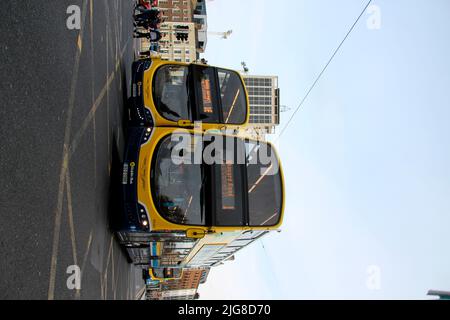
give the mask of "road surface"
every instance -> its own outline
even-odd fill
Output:
[[[5,0],[1,2],[0,68],[1,80],[0,111],[0,185],[0,299],[134,299],[143,286],[139,271],[128,263],[126,254],[119,247],[109,226],[109,218],[116,213],[110,205],[112,178],[116,164],[122,153],[124,136],[124,111],[129,88],[131,64],[134,56],[135,43],[132,38],[132,0],[67,0],[25,1]],[[68,30],[66,23],[68,17],[67,8],[76,4],[81,10],[81,30]],[[71,266],[79,266],[81,273],[81,290],[71,288],[73,270]]]

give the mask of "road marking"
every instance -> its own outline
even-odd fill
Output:
[[[115,300],[115,285],[114,281],[115,277],[114,258],[114,248],[112,245],[111,252],[111,258],[112,262],[111,265],[112,269],[111,276],[111,283],[113,295],[113,296]]]
[[[103,275],[102,273],[99,273],[100,278],[101,290],[101,299],[104,300],[105,300],[104,284]]]
[[[115,268],[116,274],[116,278],[115,280],[113,279],[114,283],[115,282],[115,286],[114,299],[117,299],[117,290],[119,278],[120,272],[120,265],[119,260],[120,256],[118,254],[117,257],[117,267]],[[114,264],[114,261],[113,262]]]
[[[80,141],[84,134],[90,123],[94,117],[97,110],[99,108],[102,101],[106,94],[107,87],[109,87],[114,78],[114,73],[112,73],[109,77],[106,84],[105,84],[90,110],[88,114],[84,120],[82,125],[81,127],[74,136],[74,138],[72,141],[70,148],[70,156],[72,156],[78,146]]]
[[[85,268],[85,266],[87,261],[88,255],[90,251],[93,235],[93,230],[91,230],[88,240],[87,245],[83,258],[83,260],[81,268],[81,279]]]
[[[68,213],[68,217],[70,233],[72,249],[73,260],[73,264],[78,266],[77,251],[75,232],[75,229],[73,219],[73,211],[72,202],[71,185],[70,174],[70,170],[69,167],[66,171],[66,193]],[[75,296],[76,300],[80,298],[80,289],[76,289]]]
[[[100,106],[102,101],[106,94],[107,88],[109,88],[116,75],[117,66],[115,71],[114,69],[109,76],[106,83],[100,92],[97,98],[91,108],[88,114],[84,120],[80,128],[75,135],[70,146],[70,157],[73,155],[79,144],[81,139],[85,133],[90,123],[94,117],[97,111]],[[129,40],[128,40],[121,52],[121,59],[123,56],[128,45]]]
[[[78,47],[80,54],[82,50],[82,40],[81,35],[78,35],[77,42],[77,47]]]
[[[56,276],[57,257],[58,253],[59,241],[61,225],[62,205],[63,201],[65,172],[68,166],[68,153],[66,152],[67,148],[65,144],[64,149],[64,158],[60,174],[59,189],[58,195],[57,206],[55,211],[55,215],[52,250],[51,266],[49,282],[48,299],[53,301],[54,297],[54,292]]]
[[[130,40],[128,39],[120,53],[119,59],[116,63],[116,68],[107,79],[107,82],[94,102],[89,113],[83,122],[83,124],[74,136],[73,142],[70,145],[71,129],[72,131],[71,123],[73,114],[76,86],[77,85],[83,37],[84,27],[86,16],[87,0],[83,0],[82,13],[82,26],[77,41],[77,49],[72,74],[71,85],[64,137],[63,151],[59,179],[57,202],[54,214],[54,227],[49,282],[48,299],[53,300],[54,296],[56,277],[56,272],[60,235],[63,198],[64,197],[66,173],[69,166],[69,162],[88,126],[94,117],[97,110],[98,109],[120,66],[120,61],[124,54]],[[85,264],[92,240],[92,231],[91,233],[83,265]],[[92,0],[89,5],[92,7]]]
[[[93,29],[93,0],[90,0],[90,10],[89,8],[90,14],[90,23],[91,35],[91,39],[92,41]]]
[[[138,291],[135,297],[136,300],[140,300],[144,294],[145,292],[145,287],[144,287]]]
[[[107,299],[108,283],[108,274],[109,264],[111,259],[112,249],[113,240],[113,236],[111,236],[108,252],[108,254],[106,266],[103,276],[104,278],[103,288],[105,291],[104,297],[105,301]]]
[[[107,130],[107,141],[108,159],[110,159],[111,152],[110,151],[110,120],[109,93],[109,85],[106,89],[106,108]],[[106,73],[106,77],[108,77],[109,71],[109,54],[110,40],[110,36],[109,23],[107,23],[106,26],[106,68],[107,72]],[[108,16],[109,16],[109,8],[108,6],[106,11]]]
[[[57,203],[55,210],[54,227],[51,262],[50,269],[48,295],[48,299],[53,300],[54,296],[56,277],[56,272],[59,244],[61,225],[62,206],[64,193],[64,187],[67,169],[69,165],[69,148],[71,129],[71,124],[75,99],[75,94],[78,77],[81,53],[81,50],[77,50],[73,67],[67,115],[64,136],[63,150],[59,180]],[[87,0],[83,0],[83,4],[81,29],[80,32],[79,39],[81,39],[84,31],[84,26],[86,15],[85,15],[87,3]]]
[[[113,20],[115,29],[115,57],[116,61],[117,61],[119,57],[120,45],[120,37],[118,25],[120,16],[119,5],[117,1],[114,3],[116,4],[115,7],[116,19]]]
[[[94,52],[94,43],[93,20],[93,0],[90,0],[90,39],[91,49],[90,47],[91,55],[91,104],[94,104],[95,98],[95,86],[94,84],[95,80],[94,69],[95,71]],[[93,149],[94,155],[94,191],[97,185],[97,156],[96,125],[96,120],[94,116],[93,121],[93,139],[94,151]]]
[[[69,170],[69,167],[66,171],[66,193],[67,201],[69,224],[70,233],[72,248],[72,253],[73,257],[74,265],[78,265],[77,259],[76,240],[75,235],[75,231],[73,219],[72,194],[71,196],[70,168]]]

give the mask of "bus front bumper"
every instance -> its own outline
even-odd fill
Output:
[[[144,206],[139,203],[138,199],[137,184],[139,155],[141,145],[145,143],[149,140],[152,130],[150,127],[130,127],[128,130],[128,137],[126,145],[122,170],[122,180],[121,184],[122,188],[122,200],[123,205],[122,212],[122,222],[119,228],[122,232],[149,232],[149,217]]]

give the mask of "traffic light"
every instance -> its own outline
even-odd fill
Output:
[[[176,39],[180,41],[188,41],[189,35],[188,33],[182,32],[176,32]]]
[[[176,39],[180,41],[188,41],[189,35],[189,26],[185,25],[177,25],[175,26],[176,32]]]

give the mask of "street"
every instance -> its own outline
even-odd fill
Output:
[[[125,131],[125,105],[129,92],[131,64],[134,58],[132,12],[133,0],[67,0],[21,1],[6,0],[1,2],[0,69],[2,77],[1,85],[0,132],[2,139],[0,146],[0,179],[1,183],[0,202],[0,271],[2,275],[0,287],[0,299],[136,299],[144,285],[140,271],[127,261],[127,255],[118,245],[108,223],[118,207],[110,204],[115,166],[122,156]],[[66,25],[67,9],[71,4],[81,7],[81,30],[69,30]],[[77,266],[81,272],[81,286],[79,290],[68,285],[68,279],[73,273],[73,266]]]

